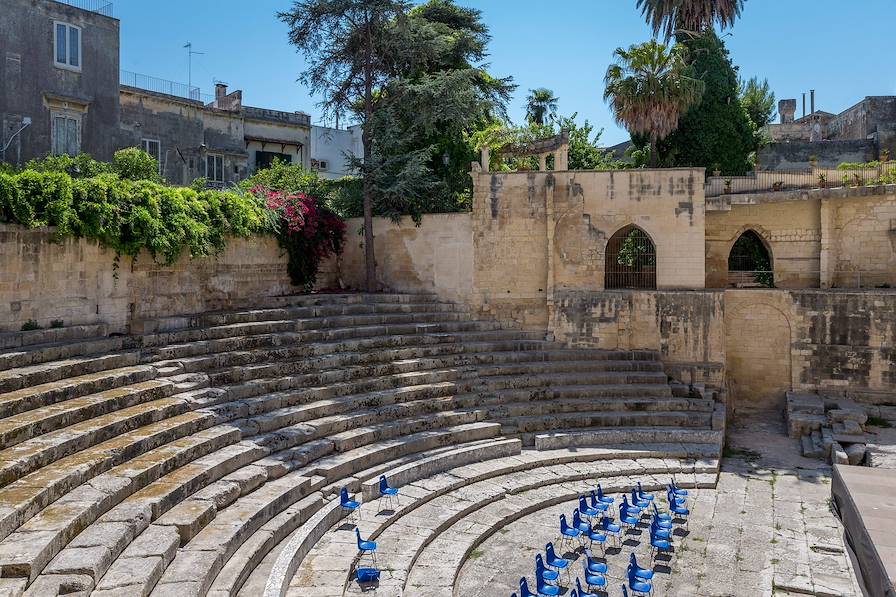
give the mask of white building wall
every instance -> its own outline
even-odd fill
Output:
[[[338,129],[316,125],[312,125],[311,136],[311,152],[312,168],[317,169],[321,178],[335,179],[354,174],[346,165],[346,154],[358,156],[362,155],[363,151],[361,136],[361,127],[357,125],[342,129]]]

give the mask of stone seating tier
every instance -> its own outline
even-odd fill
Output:
[[[656,352],[568,349],[540,334],[473,318],[463,308],[428,295],[346,294],[269,297],[243,309],[143,321],[128,335],[110,337],[102,324],[0,336],[0,594],[191,595],[234,595],[251,587],[261,591],[277,574],[282,592],[303,560],[341,519],[333,499],[343,485],[375,501],[377,476],[386,474],[408,489],[454,476],[451,492],[492,477],[533,481],[529,471],[573,461],[583,463],[664,453],[675,459],[718,458],[722,431],[713,428],[720,407],[711,400],[672,391]],[[521,452],[523,445],[552,449]],[[634,451],[634,440],[649,448]]]

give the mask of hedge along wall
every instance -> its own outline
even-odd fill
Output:
[[[18,331],[24,322],[32,319],[47,328],[52,320],[62,320],[66,326],[101,322],[110,325],[110,332],[128,332],[133,324],[144,318],[191,313],[250,304],[255,297],[279,295],[294,292],[287,271],[287,259],[273,236],[227,239],[226,248],[219,255],[192,259],[184,252],[171,266],[159,265],[144,251],[134,260],[125,256],[121,258],[116,276],[115,252],[89,240],[68,238],[60,242],[53,242],[53,231],[47,228],[30,229],[17,225],[0,223],[0,331]]]

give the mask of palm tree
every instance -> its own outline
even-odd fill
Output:
[[[684,47],[680,45],[670,47],[653,40],[627,49],[619,48],[614,52],[615,63],[609,66],[605,78],[604,100],[609,100],[616,121],[627,128],[631,134],[647,135],[650,142],[650,167],[657,167],[657,142],[665,138],[677,128],[680,116],[689,108],[699,103],[703,92],[704,83],[694,77],[692,69],[683,58]]]
[[[529,92],[527,98],[526,111],[527,109],[526,117],[528,121],[540,125],[544,124],[546,115],[554,116],[556,114],[558,98],[554,96],[552,90],[545,88],[537,88]]]
[[[740,15],[743,9],[744,0],[638,0],[637,5],[653,31],[654,35],[658,35],[662,32],[666,42],[678,31],[685,31],[697,34],[717,22],[722,28],[731,26]]]

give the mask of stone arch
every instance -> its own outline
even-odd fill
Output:
[[[744,302],[726,311],[725,319],[726,333],[726,371],[735,411],[752,410],[781,410],[784,405],[784,393],[792,388],[792,358],[791,354],[792,332],[788,315],[780,308],[770,303],[744,300]],[[728,297],[735,298],[735,290],[726,294],[726,303]],[[741,299],[749,295],[738,293]]]
[[[747,287],[753,286],[768,287],[774,287],[774,259],[771,246],[766,237],[752,227],[747,227],[738,233],[728,249],[727,267],[728,273],[728,286]]]
[[[642,228],[634,224],[628,224],[615,232],[607,242],[605,253],[604,289],[656,289],[657,259],[656,244],[648,233]]]

